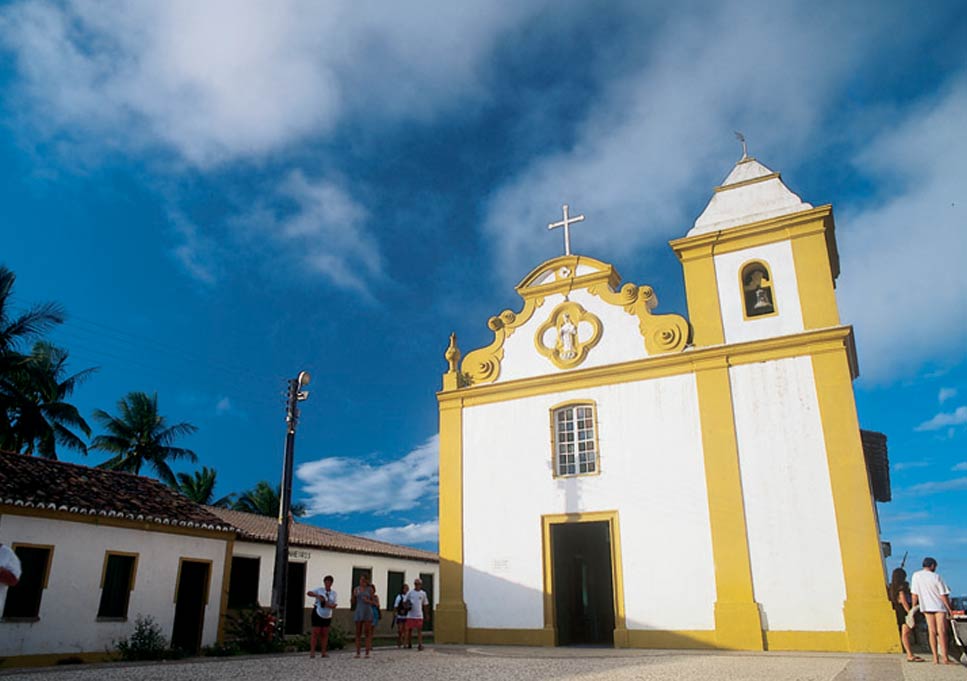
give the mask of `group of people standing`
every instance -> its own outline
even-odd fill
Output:
[[[937,560],[927,556],[922,562],[923,569],[914,573],[910,582],[906,582],[907,572],[901,567],[895,569],[891,576],[891,582],[888,591],[890,600],[895,611],[903,647],[909,662],[924,662],[925,660],[912,652],[911,639],[917,612],[921,612],[928,626],[928,638],[934,664],[950,664],[947,654],[947,619],[953,609],[949,598],[950,590],[937,572]]]
[[[403,647],[404,635],[408,649],[412,647],[412,632],[417,630],[418,640],[418,650],[423,650],[423,622],[430,604],[420,579],[416,579],[412,590],[404,583],[393,604],[394,620],[393,625],[397,632],[397,647]],[[353,588],[350,602],[355,628],[355,657],[359,658],[364,646],[366,658],[370,657],[374,629],[380,618],[380,602],[375,585],[370,582],[368,575],[364,574],[359,577],[359,585]],[[314,658],[318,643],[323,657],[328,657],[328,639],[334,609],[338,606],[337,593],[332,589],[333,577],[328,574],[323,581],[323,586],[307,592],[307,596],[316,599],[312,614],[312,631],[310,639],[310,658]]]

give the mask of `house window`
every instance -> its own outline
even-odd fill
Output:
[[[384,605],[388,609],[392,609],[396,596],[401,592],[402,586],[405,580],[405,573],[396,571],[388,571],[387,576],[387,591]]]
[[[97,618],[123,619],[127,617],[128,608],[131,591],[134,587],[138,554],[111,552],[106,552],[102,571],[101,586],[101,596],[97,614]]]
[[[353,567],[352,572],[352,579],[351,590],[356,588],[359,584],[359,580],[362,575],[366,575],[368,580],[372,583],[372,568],[366,567]]]
[[[231,573],[229,586],[228,607],[234,609],[250,607],[258,604],[258,597],[260,562],[259,558],[235,556],[232,559]]]
[[[552,410],[553,434],[556,476],[565,476],[595,473],[598,469],[597,456],[598,452],[594,403],[580,403],[560,406]]]
[[[742,266],[740,277],[743,294],[744,315],[746,319],[775,315],[777,312],[771,274],[767,264],[761,261],[754,261]]]
[[[13,544],[13,549],[21,562],[22,574],[17,585],[9,588],[2,616],[5,619],[38,619],[43,591],[47,587],[54,546],[23,545]]]
[[[420,573],[420,578],[423,590],[426,594],[429,605],[424,612],[424,616],[423,631],[432,631],[433,619],[434,589],[434,573]]]

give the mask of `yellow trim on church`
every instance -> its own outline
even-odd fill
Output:
[[[613,635],[615,648],[628,647],[625,607],[620,531],[617,510],[606,511],[543,515],[541,519],[542,524],[544,592],[544,630],[553,632],[553,642],[549,645],[556,645],[558,638],[556,624],[556,612],[553,587],[553,557],[551,534],[551,526],[557,524],[589,522],[607,522],[609,526],[615,623]]]
[[[840,325],[834,289],[839,270],[838,253],[835,242],[835,229],[831,206],[826,205],[808,210],[722,230],[674,240],[669,242],[682,264],[688,301],[689,319],[693,328],[693,346],[700,347],[722,344],[725,340],[720,299],[732,293],[719,291],[715,269],[715,256],[788,240],[791,245],[804,329],[809,330]]]
[[[895,620],[885,595],[882,556],[871,497],[856,491],[869,489],[851,380],[858,374],[851,327],[840,324],[834,289],[839,267],[831,206],[826,206],[669,242],[682,263],[690,322],[676,315],[651,316],[655,296],[650,287],[627,284],[619,289],[620,278],[612,266],[583,256],[566,256],[545,262],[523,279],[517,290],[526,303],[519,314],[508,310],[490,320],[495,342],[467,355],[459,373],[453,367],[444,377],[444,389],[437,395],[440,408],[440,517],[441,601],[436,624],[437,639],[442,642],[556,645],[551,577],[549,528],[552,523],[607,519],[612,525],[616,613],[615,646],[875,652],[896,652],[899,648]],[[542,516],[544,571],[544,629],[469,629],[463,593],[463,537],[462,410],[467,407],[683,374],[696,376],[716,583],[715,630],[703,631],[626,630],[616,511]],[[766,631],[754,593],[729,374],[729,367],[796,357],[811,358],[827,457],[846,591],[844,631]],[[505,338],[529,320],[549,294],[567,295],[578,287],[639,317],[649,356],[631,361],[497,383]],[[715,256],[784,241],[790,241],[804,327],[802,332],[725,345],[720,296],[715,269]],[[648,346],[649,329],[658,329],[658,346]],[[592,271],[576,277],[580,265],[588,265]]]
[[[519,328],[529,321],[550,295],[561,295],[566,297],[576,290],[585,290],[611,305],[622,307],[627,313],[637,317],[646,352],[650,355],[679,352],[685,348],[689,338],[689,324],[682,316],[673,314],[655,315],[651,313],[658,303],[652,287],[626,283],[618,289],[621,279],[614,267],[585,256],[568,255],[546,261],[525,277],[516,289],[524,301],[521,312],[506,310],[488,320],[488,326],[494,334],[494,340],[488,345],[469,352],[460,364],[459,379],[450,370],[447,388],[458,387],[491,383],[499,380],[505,342]],[[558,327],[558,315],[564,305],[579,317],[586,314],[581,306],[566,301],[556,306],[545,325],[538,329],[534,341],[537,350],[561,370],[577,367],[601,337],[600,321],[592,314],[585,319],[596,329],[591,339],[582,345],[584,350],[571,360],[560,358],[555,349],[543,346],[543,334],[552,326]],[[591,267],[594,271],[584,274],[577,274],[580,267]]]
[[[702,363],[723,358],[729,366],[754,363],[807,355],[820,351],[851,346],[852,326],[838,327],[726,345],[721,345],[609,365],[574,370],[566,373],[539,376],[489,384],[469,386],[438,392],[438,402],[442,403],[457,399],[466,407],[492,403],[556,392],[562,392],[612,384],[632,382],[695,372]]]
[[[883,560],[872,500],[870,494],[857,494],[856,490],[869,489],[869,481],[863,452],[852,384],[852,375],[847,351],[814,353],[812,361],[829,469],[830,479],[846,588],[846,599],[843,610],[846,627],[848,650],[855,652],[900,652],[894,613],[885,595]]]
[[[739,457],[727,357],[712,357],[696,367],[696,381],[709,510],[716,589],[714,612],[717,646],[730,649],[759,650],[763,649],[762,624],[759,609],[754,597],[744,503],[739,466]]]
[[[440,599],[435,612],[434,634],[436,642],[447,643],[463,643],[467,641],[467,611],[463,596],[463,478],[462,417],[463,401],[458,397],[440,403],[439,430],[439,547],[440,569]]]

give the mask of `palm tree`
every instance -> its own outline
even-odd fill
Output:
[[[6,417],[10,428],[0,431],[0,445],[15,451],[57,460],[56,448],[58,444],[87,454],[87,444],[73,431],[78,430],[88,438],[91,433],[90,428],[75,406],[66,402],[78,384],[91,375],[96,369],[87,369],[69,376],[64,376],[69,352],[46,341],[38,341],[25,361],[7,374],[7,404]]]
[[[64,321],[63,311],[57,304],[49,303],[35,306],[18,315],[12,316],[12,296],[16,277],[14,273],[5,266],[0,266],[0,355],[17,351],[20,344],[43,333]]]
[[[231,507],[235,510],[269,516],[278,516],[280,503],[280,485],[273,488],[269,482],[262,480],[254,488],[242,492]],[[290,510],[293,516],[298,517],[305,516],[307,509],[303,503],[291,504]]]
[[[235,495],[230,494],[213,501],[216,478],[216,470],[203,466],[200,471],[196,471],[191,475],[181,472],[176,474],[176,483],[173,487],[184,496],[198,504],[210,505],[223,508],[231,508]]]
[[[118,402],[119,417],[115,417],[99,409],[93,412],[94,417],[108,433],[95,437],[90,447],[115,454],[112,458],[98,466],[102,468],[132,472],[138,475],[145,464],[152,467],[162,481],[171,486],[175,486],[177,482],[168,462],[178,460],[198,461],[196,454],[192,450],[171,446],[175,440],[196,432],[197,428],[189,423],[180,423],[169,426],[164,417],[159,414],[157,394],[149,395],[143,392],[132,392]]]
[[[64,321],[62,309],[53,303],[38,305],[16,315],[12,310],[13,291],[16,278],[15,274],[5,266],[0,266],[0,432],[10,435],[12,426],[14,405],[21,390],[15,383],[15,377],[29,361],[29,356],[21,353],[21,346],[25,343]],[[11,447],[7,442],[0,442],[0,447]]]

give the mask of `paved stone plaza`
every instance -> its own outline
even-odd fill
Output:
[[[735,653],[585,649],[437,646],[421,652],[379,648],[370,659],[354,659],[352,652],[338,651],[326,659],[310,660],[306,654],[222,659],[202,659],[184,662],[96,665],[0,672],[3,681],[179,681],[266,681],[272,678],[293,681],[324,679],[382,681],[476,679],[519,681],[674,681],[686,679],[736,681],[915,681],[965,679],[967,670],[958,665],[907,664],[900,656],[790,653]]]

